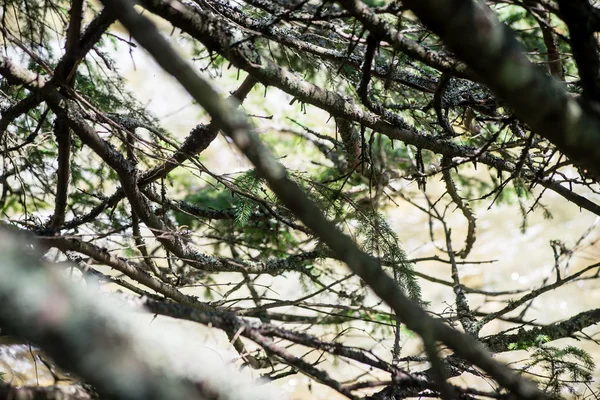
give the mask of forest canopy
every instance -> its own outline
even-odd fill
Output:
[[[206,375],[189,377],[128,352],[136,336],[112,325],[109,307],[132,309],[203,325],[223,336],[237,356],[231,366],[270,386],[299,374],[344,398],[402,399],[411,397],[458,398],[596,398],[600,393],[596,368],[598,308],[587,308],[560,320],[536,305],[545,297],[598,289],[599,268],[595,219],[600,216],[600,56],[599,52],[600,8],[589,0],[368,0],[138,0],[5,0],[1,5],[0,108],[0,243],[0,269],[7,280],[0,284],[0,334],[19,337],[40,348],[50,362],[77,376],[80,386],[71,398],[235,398],[235,393]],[[502,273],[495,267],[504,254],[486,254],[478,216],[496,208],[518,222],[523,242],[533,219],[543,229],[554,221],[550,203],[576,207],[589,226],[570,240],[555,237],[545,249],[551,264],[521,267],[544,271],[517,288],[469,281],[467,270],[485,276]],[[169,129],[128,86],[124,54],[143,51],[186,91],[197,113],[188,133]],[[79,292],[84,282],[99,284],[110,305]],[[49,399],[53,390],[25,385],[24,389]],[[12,393],[11,381],[4,380],[0,393]],[[160,81],[152,80],[156,98],[162,97]],[[412,214],[423,216],[419,225],[410,224]],[[409,249],[403,241],[415,231]]]

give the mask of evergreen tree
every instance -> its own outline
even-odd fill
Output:
[[[119,285],[127,294],[113,294],[142,304],[154,314],[202,323],[226,334],[240,358],[236,365],[251,368],[270,381],[299,373],[349,398],[398,399],[408,397],[475,398],[553,398],[570,392],[582,397],[598,396],[593,354],[586,345],[550,343],[563,338],[593,339],[589,332],[600,320],[599,309],[586,310],[560,322],[531,320],[531,307],[538,298],[598,277],[600,265],[594,260],[576,271],[568,269],[575,258],[589,255],[596,239],[595,224],[573,243],[556,238],[548,250],[554,261],[552,276],[538,279],[528,290],[497,291],[465,284],[463,267],[474,266],[491,275],[495,264],[472,255],[479,247],[477,213],[501,205],[526,233],[532,216],[553,217],[545,197],[576,204],[586,216],[599,216],[600,136],[600,55],[595,34],[600,28],[600,9],[587,0],[482,1],[478,0],[285,1],[279,0],[139,0],[136,9],[129,0],[5,0],[1,7],[0,116],[0,226],[43,253],[42,262],[68,271],[76,267],[86,279]],[[170,131],[127,86],[115,56],[141,47],[188,91],[201,111],[196,126],[187,133]],[[13,307],[0,306],[0,329],[37,343],[59,365],[79,374],[102,394],[126,398],[119,385],[103,383],[113,375],[96,373],[64,353],[70,330],[50,332],[45,319],[11,323],[10,315],[24,315],[16,296],[28,297],[40,282],[33,278],[19,290],[0,284],[0,297]],[[429,234],[422,257],[411,257],[399,231],[410,229]],[[220,390],[185,381],[178,395],[220,398]],[[454,300],[443,309],[424,290],[424,284],[451,290]],[[395,217],[400,210],[426,215],[424,226],[408,226],[408,216]],[[491,356],[506,352],[523,355],[517,363],[503,364]],[[233,154],[253,164],[244,170],[228,164]],[[417,338],[423,343],[419,355],[403,347]],[[341,362],[351,366],[352,376],[342,376],[334,367]],[[473,384],[464,385],[451,378],[473,374]],[[445,278],[433,275],[431,265],[443,266]],[[32,303],[53,300],[33,295]],[[155,397],[165,384],[158,379]]]

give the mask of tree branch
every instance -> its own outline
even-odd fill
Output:
[[[562,84],[548,76],[543,70],[535,66],[527,59],[524,50],[507,27],[500,23],[492,11],[480,1],[446,0],[405,0],[405,4],[460,57],[466,62],[481,79],[485,83],[503,100],[514,109],[515,113],[537,133],[551,141],[577,165],[591,172],[596,178],[600,178],[600,117],[593,107],[586,102],[575,99],[566,92]]]
[[[130,33],[153,57],[161,67],[176,78],[180,83],[203,107],[252,162],[281,201],[306,225],[332,249],[339,259],[343,261],[373,289],[375,293],[393,308],[399,318],[410,328],[422,336],[441,341],[451,347],[455,352],[487,372],[503,386],[521,397],[531,399],[544,399],[548,397],[539,391],[535,384],[521,377],[504,365],[497,362],[474,339],[452,329],[440,321],[429,317],[422,309],[407,298],[391,277],[384,272],[378,262],[370,256],[359,250],[355,243],[324,217],[320,209],[309,199],[299,186],[288,178],[285,169],[277,162],[266,148],[259,140],[243,114],[234,108],[225,100],[204,80],[172,49],[150,21],[136,12],[131,1],[103,0],[104,4],[114,12]]]

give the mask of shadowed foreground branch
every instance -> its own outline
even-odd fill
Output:
[[[1,229],[0,234],[0,304],[0,325],[3,331],[28,340],[37,345],[63,369],[72,371],[96,388],[103,397],[132,400],[197,399],[222,399],[237,398],[242,392],[254,397],[252,387],[235,381],[228,372],[221,371],[221,380],[214,374],[204,380],[197,377],[180,375],[181,371],[169,364],[166,346],[155,338],[136,332],[131,322],[132,314],[125,313],[121,304],[108,299],[93,286],[86,289],[66,280],[59,269],[41,265],[36,251],[22,243],[32,241],[21,235],[14,236]],[[268,391],[261,390],[262,394],[255,398],[270,399]],[[218,370],[219,366],[210,366],[213,371]]]

